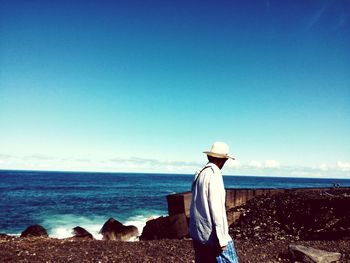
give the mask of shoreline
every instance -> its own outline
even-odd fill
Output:
[[[341,253],[342,257],[339,263],[350,263],[350,212],[346,209],[350,203],[350,189],[335,188],[327,191],[288,191],[271,194],[271,191],[261,192],[234,190],[234,197],[238,204],[233,205],[230,213],[236,213],[240,215],[230,226],[230,234],[236,244],[236,248],[240,263],[262,263],[293,262],[288,251],[289,245],[303,245],[322,250]],[[191,239],[187,238],[172,239],[142,240],[137,242],[108,240],[96,240],[79,237],[73,237],[60,239],[52,237],[22,237],[0,234],[0,256],[1,262],[193,262],[194,256]],[[238,191],[244,197],[239,200]],[[133,224],[130,220],[127,224]]]
[[[98,240],[102,240],[103,235],[99,233],[103,225],[108,219],[108,217],[105,217],[97,222],[93,222],[93,220],[88,224],[86,224],[85,220],[78,220],[80,216],[68,215],[73,218],[77,218],[74,223],[69,222],[66,224],[58,224],[53,227],[47,227],[48,224],[44,222],[39,224],[44,227],[47,231],[50,238],[58,239],[61,240],[74,237],[73,228],[77,226],[83,227],[86,230],[93,235],[94,239]],[[132,216],[128,218],[124,222],[120,222],[126,225],[130,225],[137,226],[140,236],[145,226],[147,221],[161,217],[167,215],[163,215],[153,215],[149,217],[141,215]],[[10,231],[0,231],[0,234],[16,237],[20,237],[22,232],[26,229],[29,225],[21,230],[15,233]]]
[[[234,241],[240,263],[288,263],[295,262],[291,257],[288,249],[290,245],[301,245],[330,252],[336,252],[342,254],[339,263],[350,263],[350,222],[349,211],[345,208],[350,200],[350,188],[346,191],[339,190],[326,194],[312,191],[308,192],[292,192],[273,195],[263,195],[253,198],[238,208],[242,214],[239,220],[230,226],[230,234]],[[194,251],[192,245],[192,240],[188,238],[176,239],[142,240],[136,242],[108,240],[94,240],[80,237],[60,239],[49,237],[35,237],[25,238],[0,235],[0,259],[4,262],[128,262],[194,262]],[[319,230],[324,231],[326,225],[331,227],[321,236]],[[334,228],[334,220],[341,224]],[[320,219],[325,220],[320,226]],[[317,209],[310,210],[310,206]],[[316,218],[316,221],[309,221]],[[293,218],[292,222],[288,218]],[[317,235],[309,235],[313,233]]]

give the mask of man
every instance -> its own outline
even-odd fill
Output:
[[[229,234],[228,227],[225,204],[225,192],[221,170],[228,159],[235,159],[229,156],[229,149],[228,145],[222,142],[215,142],[210,151],[205,151],[209,161],[205,167],[200,171],[196,173],[192,185],[192,199],[190,211],[190,234],[193,240],[193,244],[195,252],[195,258],[197,263],[222,262],[231,262],[238,263],[238,260],[232,239]]]

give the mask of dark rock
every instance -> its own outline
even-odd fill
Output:
[[[21,233],[21,237],[48,237],[48,234],[46,229],[40,225],[31,225],[33,226],[29,226],[26,230]]]
[[[336,262],[341,259],[341,254],[339,253],[334,252],[330,252],[300,245],[289,245],[289,251],[291,254],[293,259],[296,260],[307,263],[327,263]]]
[[[188,222],[187,218],[185,214],[178,214],[176,215],[168,216],[164,217],[160,217],[146,222],[146,225],[143,230],[142,234],[140,238],[142,240],[146,240],[169,239],[178,239],[186,237],[189,233],[188,228]]]
[[[86,230],[83,228],[79,226],[73,228],[73,234],[74,234],[73,238],[81,238],[94,239],[91,233],[90,233]]]
[[[113,218],[110,218],[103,226],[100,231],[100,232],[103,236],[103,240],[116,240],[127,241],[131,238],[139,236],[138,230],[137,227],[133,226],[126,226],[121,223]]]
[[[123,241],[127,241],[133,238],[135,238],[139,236],[139,232],[137,227],[132,225],[127,225],[129,226],[124,226],[124,228],[121,232],[121,240]]]

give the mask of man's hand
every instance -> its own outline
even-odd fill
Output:
[[[221,247],[221,251],[224,252],[226,250],[227,246],[228,245]]]

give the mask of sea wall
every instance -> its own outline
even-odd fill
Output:
[[[173,194],[167,196],[168,210],[168,216],[154,219],[147,222],[140,239],[147,240],[151,239],[174,238],[182,238],[188,236],[189,230],[188,225],[190,214],[191,196],[192,198],[191,192],[184,192],[182,193]],[[313,191],[326,193],[329,192],[335,188],[300,188],[296,189],[226,189],[226,204],[228,224],[230,225],[238,220],[244,210],[239,207],[245,205],[247,201],[257,196],[265,195],[266,196],[271,196],[280,193],[290,192],[291,194],[306,191],[308,192]],[[333,194],[328,193],[329,197]]]
[[[226,209],[229,210],[236,207],[244,205],[247,201],[257,196],[262,195],[272,195],[289,191],[297,192],[308,191],[325,191],[333,189],[331,188],[307,188],[285,189],[271,189],[265,188],[267,189],[226,189]],[[184,192],[182,193],[173,194],[167,196],[168,210],[169,216],[180,214],[184,214],[189,218],[189,213],[191,202],[191,192]],[[230,224],[234,222],[239,218],[240,214],[239,212],[228,214],[228,220]]]

